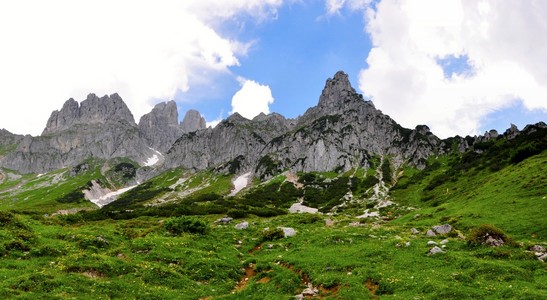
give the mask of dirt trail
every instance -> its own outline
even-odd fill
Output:
[[[374,300],[378,299],[378,295],[377,297],[376,292],[378,290],[379,286],[379,284],[371,279],[368,279],[364,284],[367,289],[368,289],[370,293],[373,297]]]

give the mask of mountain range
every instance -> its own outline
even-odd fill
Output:
[[[4,130],[0,131],[0,166],[22,173],[42,173],[61,168],[73,167],[90,158],[107,159],[126,157],[143,167],[155,164],[157,169],[180,167],[193,170],[212,169],[240,173],[251,172],[261,178],[267,178],[287,169],[295,172],[328,171],[347,171],[353,168],[367,167],[372,156],[389,156],[396,169],[406,163],[423,169],[429,157],[449,152],[454,147],[463,152],[476,142],[499,137],[496,131],[487,132],[484,136],[463,138],[457,137],[442,140],[437,137],[424,124],[412,129],[403,127],[374,107],[373,101],[367,101],[351,87],[347,74],[341,71],[327,80],[319,99],[318,105],[309,109],[301,116],[295,119],[288,119],[276,113],[267,115],[261,114],[249,120],[235,113],[213,128],[206,128],[204,119],[196,110],[189,110],[180,124],[178,120],[178,110],[175,101],[157,104],[150,113],[143,115],[137,125],[131,112],[118,94],[101,97],[91,94],[81,104],[73,99],[67,100],[61,109],[52,113],[42,134],[36,137],[15,135]],[[513,126],[503,135],[510,139],[520,132]],[[544,122],[532,126],[546,128]]]

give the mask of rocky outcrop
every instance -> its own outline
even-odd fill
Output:
[[[140,119],[138,126],[142,136],[145,138],[149,146],[163,153],[165,153],[172,145],[184,132],[179,124],[177,106],[173,100],[168,102],[160,103],[155,106],[150,113],[143,115]]]
[[[273,137],[278,136],[289,129],[289,123],[281,116],[277,114],[272,114],[268,116],[261,116],[253,121],[247,119],[235,112],[228,118],[220,123],[214,128],[187,133],[177,140],[167,154],[166,167],[175,167],[180,166],[190,169],[202,170],[210,168],[232,172],[247,170],[252,170],[255,163],[259,159],[262,149]]]
[[[146,161],[154,152],[140,135],[131,113],[121,98],[116,94],[100,98],[91,93],[80,105],[71,98],[66,102],[61,110],[53,112],[42,135],[37,137],[25,136],[18,145],[16,150],[5,157],[2,162],[2,166],[24,173],[41,173],[60,168],[74,166],[89,158],[110,159],[116,157],[127,157],[139,163]]]
[[[413,130],[403,128],[390,118],[375,108],[372,102],[364,100],[351,86],[346,73],[338,72],[332,79],[328,79],[317,106],[307,110],[303,116],[295,120],[288,120],[279,114],[259,115],[252,120],[248,120],[235,113],[214,128],[185,135],[178,140],[168,152],[167,163],[170,167],[179,166],[195,169],[217,168],[226,169],[227,166],[241,171],[254,171],[260,175],[275,173],[287,169],[294,171],[315,171],[348,170],[353,167],[367,166],[368,162],[372,155],[390,155],[399,164],[408,161],[417,165],[423,164],[426,158],[433,154],[441,141],[432,134],[426,126],[420,126]]]
[[[76,125],[88,125],[102,124],[112,122],[120,122],[130,124],[135,123],[132,113],[122,99],[118,94],[106,95],[100,98],[93,94],[89,94],[86,99],[79,104],[72,98],[65,102],[61,110],[52,113],[42,134],[43,136],[52,134],[66,130]]]
[[[182,131],[186,133],[204,129],[206,128],[206,122],[202,115],[197,111],[195,110],[188,110],[185,115],[184,119],[183,120],[180,124]]]
[[[197,110],[189,110],[180,124],[178,120],[179,118],[177,106],[174,100],[168,102],[160,103],[155,106],[150,113],[143,115],[140,120],[138,126],[142,136],[146,139],[149,145],[162,153],[166,153],[177,139],[181,137],[185,133],[201,130],[206,128],[206,124],[205,120]]]

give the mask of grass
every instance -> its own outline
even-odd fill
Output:
[[[532,258],[523,248],[504,246],[499,248],[469,247],[464,239],[449,238],[445,254],[428,256],[426,242],[432,238],[421,235],[412,235],[406,227],[394,224],[350,226],[350,217],[334,217],[335,225],[325,226],[324,217],[303,222],[304,216],[290,215],[268,218],[248,218],[251,226],[244,230],[236,230],[233,225],[218,225],[213,222],[219,216],[207,216],[192,219],[210,225],[210,231],[197,234],[181,232],[173,235],[164,224],[170,223],[171,218],[144,217],[114,222],[109,220],[68,224],[57,218],[34,219],[23,215],[13,214],[0,231],[4,241],[17,236],[27,236],[24,249],[13,248],[3,254],[0,270],[0,295],[5,298],[140,298],[197,299],[209,297],[213,299],[289,299],[303,290],[308,282],[319,290],[320,295],[334,299],[373,299],[369,286],[376,295],[388,299],[406,299],[410,298],[431,299],[509,298],[540,299],[547,294],[547,275],[544,264]],[[263,229],[278,226],[291,226],[298,232],[294,237],[263,241]],[[437,242],[447,237],[435,237]]]
[[[397,205],[380,209],[381,217],[374,219],[355,219],[370,202],[329,215],[286,214],[286,209],[313,186],[318,196],[308,201],[322,207],[340,203],[340,198],[350,189],[356,197],[365,197],[368,189],[378,182],[373,180],[376,170],[371,168],[343,174],[331,173],[299,174],[305,190],[297,190],[280,175],[232,197],[224,197],[230,192],[232,177],[208,172],[190,173],[177,169],[167,171],[122,196],[119,201],[102,209],[65,216],[45,217],[44,214],[59,209],[87,205],[83,203],[60,203],[56,199],[103,175],[97,167],[72,177],[65,174],[70,170],[61,170],[40,176],[34,175],[12,176],[0,184],[0,297],[16,299],[64,299],[68,298],[89,299],[124,298],[137,299],[292,299],[310,285],[318,290],[317,299],[501,299],[547,299],[547,267],[527,250],[533,245],[547,245],[547,225],[545,221],[547,206],[547,150],[514,163],[505,151],[508,162],[498,169],[489,167],[490,161],[461,169],[462,156],[443,156],[429,161],[424,171],[407,167],[393,172],[402,172],[389,196]],[[496,248],[469,242],[482,228],[514,242]],[[424,234],[432,225],[451,224],[455,230],[447,235],[428,237]],[[449,240],[442,254],[428,255],[430,240],[440,244],[443,239]],[[226,225],[214,222],[230,211],[238,210],[238,219]],[[294,237],[282,238],[277,227],[293,227],[297,233]],[[242,221],[249,221],[249,229],[237,230],[233,226]],[[159,206],[147,206],[159,198],[173,200]],[[388,173],[388,168],[377,161],[375,168]],[[54,189],[50,183],[62,178]],[[420,234],[411,234],[413,226]]]

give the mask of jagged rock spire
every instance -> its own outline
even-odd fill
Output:
[[[52,112],[52,113],[43,132],[43,135],[59,132],[67,129],[77,124],[91,124],[104,123],[109,120],[123,120],[134,126],[136,125],[132,113],[122,99],[118,94],[106,95],[100,98],[91,92],[81,104],[71,98],[65,102],[61,110]]]
[[[191,132],[199,130],[207,128],[206,127],[206,122],[205,120],[200,113],[196,110],[191,109],[187,111],[183,120],[180,124],[181,127],[184,132]]]
[[[349,98],[355,95],[356,93],[355,89],[352,88],[348,78],[348,75],[342,71],[338,71],[334,76],[334,78],[327,79],[326,83],[319,100],[319,106],[324,108],[331,107],[337,107]]]

